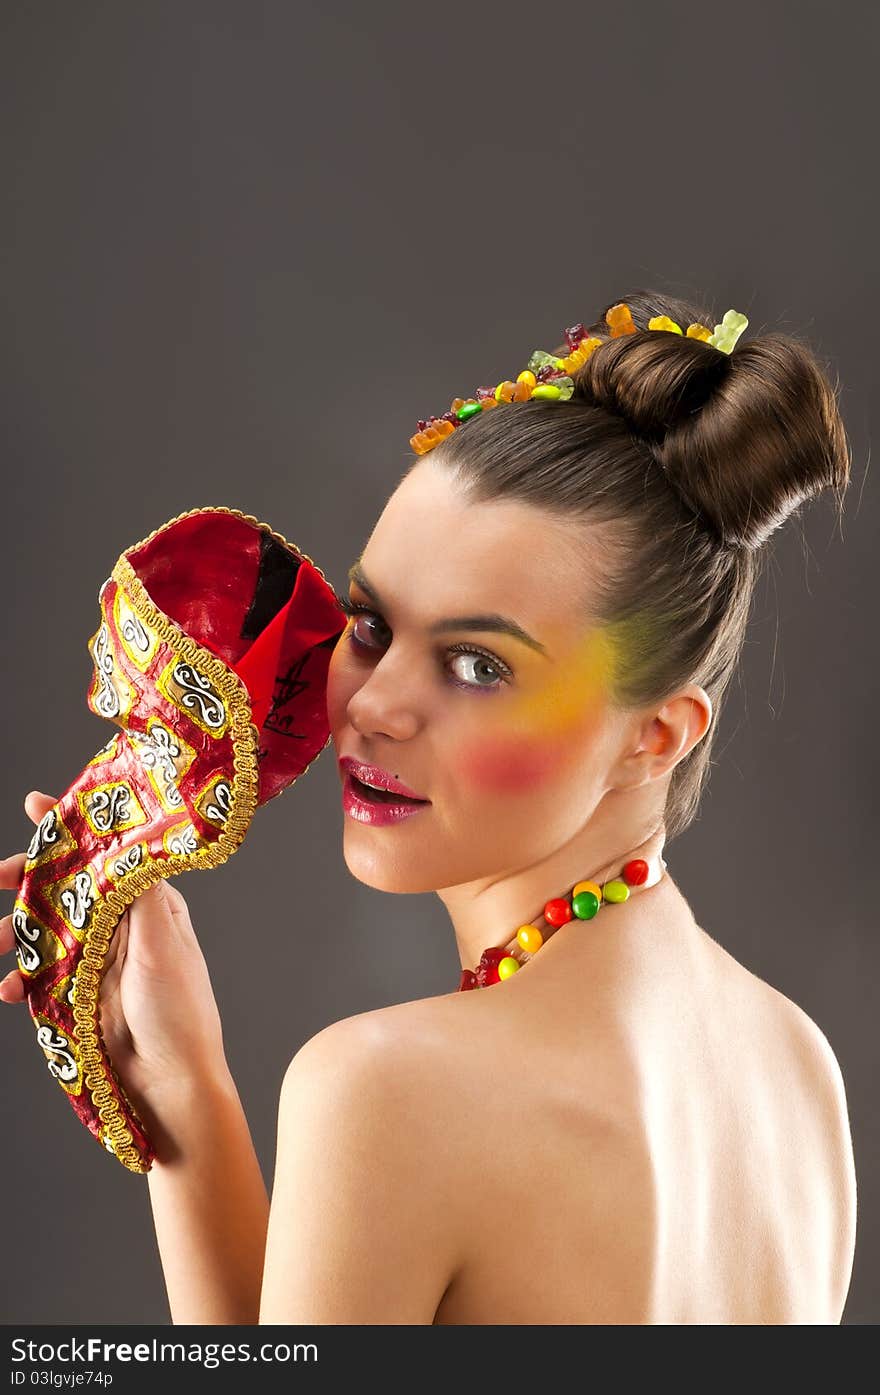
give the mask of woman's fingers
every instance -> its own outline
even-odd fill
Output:
[[[5,977],[0,979],[0,1003],[24,1003],[25,995],[24,979],[15,967]],[[0,954],[6,954],[15,949],[15,935],[12,915],[5,915],[0,921]],[[7,858],[0,862],[0,886],[17,886],[21,876],[20,872],[17,880],[8,880],[8,868],[15,863],[24,866],[25,852],[17,852],[13,858]]]
[[[11,915],[6,915],[0,921],[0,954],[6,954],[13,950],[15,943],[14,933]]]
[[[21,1002],[25,1000],[24,983],[21,975],[17,969],[7,974],[0,982],[0,1001],[8,1003]]]
[[[30,819],[37,825],[47,812],[58,802],[57,797],[50,796],[36,790],[32,790],[26,796],[24,802],[25,811]]]
[[[17,890],[22,879],[27,853],[22,852],[0,859],[0,890]],[[25,813],[37,825],[44,816],[57,802],[56,798],[38,791],[30,791],[24,799]]]
[[[21,882],[26,858],[26,854],[23,852],[14,854],[4,859],[0,859],[0,890],[17,890]]]
[[[27,854],[21,851],[0,860],[0,889],[17,891],[22,881]],[[45,815],[57,802],[57,798],[32,789],[26,796],[24,802],[25,813],[37,825]],[[25,1000],[24,980],[18,969],[13,969],[0,980],[0,1001],[7,1003],[21,1002]],[[11,914],[0,919],[0,954],[9,953],[14,947],[15,941]]]

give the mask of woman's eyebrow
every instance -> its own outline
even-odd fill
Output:
[[[518,640],[549,659],[550,656],[544,645],[534,638],[512,619],[495,613],[477,615],[450,617],[434,622],[429,628],[429,633],[439,633],[454,630],[462,630],[505,633]],[[384,612],[386,607],[373,587],[368,581],[357,562],[349,569],[348,578],[362,589],[378,609]]]

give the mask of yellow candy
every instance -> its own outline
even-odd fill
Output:
[[[694,322],[687,328],[687,337],[692,337],[700,340],[705,341],[711,338],[712,332],[708,327],[698,322]]]
[[[528,369],[521,372],[517,377],[517,382],[521,382],[526,383],[533,387],[536,385],[537,381],[536,375]]]
[[[517,960],[510,956],[506,956],[500,960],[497,967],[500,980],[507,979],[517,972],[520,966]]]
[[[681,335],[683,332],[679,325],[673,321],[668,316],[663,315],[652,317],[648,322],[648,330],[656,330],[669,331]]]
[[[627,884],[623,881],[619,879],[614,879],[607,882],[604,887],[604,898],[606,902],[622,903],[629,899],[630,894],[630,890]]]
[[[573,352],[566,358],[562,360],[562,365],[566,372],[571,373],[585,363],[595,350],[602,344],[603,340],[596,337],[584,338]]]
[[[723,316],[721,323],[716,324],[714,333],[710,337],[709,342],[723,352],[731,353],[738,339],[749,323],[747,317],[733,309],[729,309]]]
[[[510,402],[516,385],[506,379],[497,385],[495,392],[495,397],[496,401]]]
[[[542,400],[557,400],[561,397],[561,392],[559,387],[551,383],[540,383],[531,391],[531,396],[536,399]]]
[[[592,892],[600,902],[602,898],[602,891],[600,885],[593,881],[585,880],[577,883],[573,888],[571,895],[573,897],[584,891]]]
[[[532,955],[543,945],[543,936],[539,928],[529,925],[522,925],[517,932],[517,941],[521,948]]]

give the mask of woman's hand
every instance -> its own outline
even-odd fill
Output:
[[[110,1060],[136,1110],[152,1134],[179,1135],[194,1094],[207,1085],[230,1079],[223,1046],[222,1027],[207,968],[182,894],[163,879],[141,894],[124,913],[110,943],[99,998],[101,1032]],[[0,861],[0,889],[18,891],[27,854],[19,853]],[[25,982],[17,968],[0,980],[0,1001],[10,1003],[25,1001]],[[58,800],[33,790],[24,801],[25,810],[35,825]],[[0,920],[0,955],[15,950],[11,913]]]

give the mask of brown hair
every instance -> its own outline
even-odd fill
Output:
[[[694,819],[708,771],[722,700],[744,640],[763,543],[800,505],[826,488],[833,489],[840,517],[850,473],[850,452],[837,401],[838,390],[806,343],[778,332],[739,341],[730,355],[694,338],[646,329],[651,316],[667,315],[684,329],[695,320],[712,328],[719,317],[698,306],[646,289],[622,295],[640,332],[605,342],[574,375],[575,395],[566,403],[531,401],[504,405],[471,418],[431,450],[430,461],[450,470],[473,503],[514,498],[568,521],[606,525],[595,532],[592,623],[610,627],[625,640],[612,682],[611,700],[624,709],[656,705],[690,682],[702,685],[713,703],[713,721],[705,735],[672,770],[664,817],[669,842]],[[608,304],[587,332],[606,337]],[[552,350],[562,357],[568,345]]]

